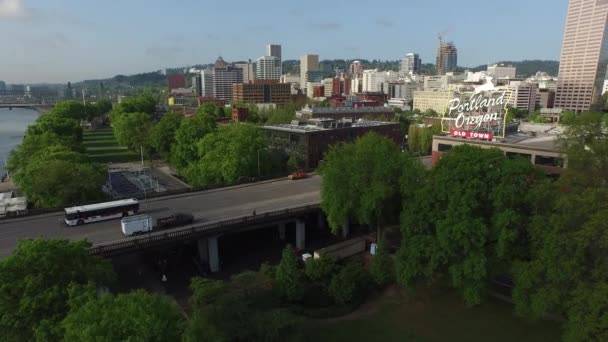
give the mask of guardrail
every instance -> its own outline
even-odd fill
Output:
[[[305,214],[316,211],[320,209],[320,205],[308,205],[305,206],[271,212],[262,213],[258,215],[247,216],[235,219],[226,220],[204,225],[197,225],[152,233],[148,235],[95,245],[89,249],[89,254],[104,257],[108,257],[128,252],[134,250],[153,247],[163,245],[169,243],[175,243],[206,235],[219,234],[232,227],[242,225],[247,225],[268,223],[280,219]]]

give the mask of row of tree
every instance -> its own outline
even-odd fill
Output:
[[[34,124],[29,127],[21,144],[11,152],[8,164],[8,168],[14,181],[21,191],[28,197],[28,201],[38,207],[59,207],[99,199],[101,195],[101,187],[105,178],[105,172],[101,166],[90,162],[88,158],[84,153],[82,142],[83,131],[81,127],[81,120],[89,120],[99,117],[110,109],[107,102],[102,102],[84,105],[74,101],[59,102],[51,111],[40,116]]]
[[[558,141],[562,151],[567,157],[567,167],[558,181],[550,181],[526,159],[507,159],[500,150],[463,146],[455,147],[430,170],[425,170],[385,138],[369,135],[350,145],[334,146],[323,164],[322,206],[334,231],[339,230],[349,219],[380,228],[388,221],[401,221],[402,245],[396,257],[397,280],[404,286],[413,286],[422,282],[445,281],[461,292],[465,302],[472,306],[481,303],[488,292],[491,280],[500,275],[512,275],[514,283],[513,297],[517,314],[538,319],[548,312],[565,318],[564,335],[567,340],[608,340],[605,312],[608,308],[608,255],[605,242],[608,236],[608,116],[596,113],[584,113],[575,117]]]
[[[187,179],[194,186],[222,185],[235,183],[242,177],[255,177],[285,172],[288,157],[284,156],[278,151],[269,150],[261,130],[253,124],[266,122],[275,123],[289,122],[296,111],[290,107],[268,110],[258,110],[253,108],[248,119],[251,123],[217,125],[217,120],[225,115],[224,108],[209,104],[201,105],[194,116],[187,117],[171,112],[166,112],[158,122],[151,120],[155,109],[155,101],[152,97],[141,96],[127,99],[117,106],[110,115],[114,133],[120,144],[136,150],[142,147],[149,153],[156,154],[173,165],[180,175]]]

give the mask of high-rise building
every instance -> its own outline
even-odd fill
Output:
[[[512,90],[512,94],[510,98],[510,104],[515,108],[527,110],[532,114],[536,109],[536,100],[538,88],[538,84],[534,83],[521,82],[512,82],[509,86]]]
[[[257,59],[256,70],[256,79],[263,80],[280,80],[281,76],[281,71],[279,58],[275,56],[264,56]]]
[[[303,91],[309,81],[309,72],[315,72],[319,71],[319,55],[303,55],[300,60],[300,82],[301,88]]]
[[[568,13],[566,20],[555,102],[555,107],[569,110],[582,111],[588,110],[592,104],[598,101],[601,95],[603,80],[608,62],[608,0],[569,0]]]
[[[168,85],[169,91],[174,90],[172,89],[185,88],[186,86],[186,80],[184,74],[178,73],[174,73],[176,74],[171,74],[167,76]]]
[[[270,56],[278,58],[277,59],[275,67],[279,68],[279,73],[282,74],[282,50],[281,45],[275,44],[268,44],[266,48],[266,56]]]
[[[440,37],[438,51],[437,55],[436,66],[437,75],[443,75],[448,72],[452,72],[456,70],[457,66],[457,49],[453,42],[444,43]]]
[[[414,53],[410,53],[405,56],[405,58],[401,60],[400,71],[403,74],[411,74],[409,73],[415,74],[419,72],[421,67],[421,60],[419,56],[419,54]]]
[[[350,66],[349,69],[349,71],[352,76],[357,75],[359,75],[363,73],[364,68],[363,64],[359,61],[353,61]]]
[[[235,67],[226,65],[226,64],[220,56],[215,64],[215,68],[213,70],[213,96],[219,100],[232,101],[233,97],[233,84],[238,83],[243,83],[243,70]]]
[[[0,81],[0,91],[5,91],[6,89],[6,83],[4,81]]]
[[[214,95],[213,70],[209,69],[205,69],[200,72],[201,76],[201,95],[199,96],[206,97],[213,97]]]
[[[256,76],[256,63],[251,63],[251,59],[248,63],[235,63],[234,66],[243,70],[243,82],[248,83],[252,82],[255,80]]]
[[[280,61],[282,57],[281,46],[282,45],[274,44],[268,44],[266,48],[266,55],[269,56],[273,56],[279,58]]]

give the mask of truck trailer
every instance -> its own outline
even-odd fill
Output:
[[[130,236],[148,233],[154,230],[159,230],[173,228],[193,223],[194,219],[194,215],[183,213],[177,213],[160,217],[154,217],[147,214],[143,214],[134,216],[126,217],[121,220],[121,225],[122,231],[125,236]]]

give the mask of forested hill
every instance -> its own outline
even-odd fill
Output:
[[[112,78],[95,80],[86,80],[75,85],[82,86],[92,89],[98,87],[102,82],[106,89],[119,88],[144,87],[157,87],[166,85],[166,76],[157,71],[126,76],[124,75],[118,75]],[[522,61],[503,61],[498,63],[517,67],[517,75],[521,77],[528,77],[533,75],[539,71],[546,72],[550,75],[557,76],[559,67],[559,61],[537,60],[526,60]],[[366,69],[378,69],[382,71],[391,70],[395,71],[399,70],[400,61],[396,60],[373,60],[359,59],[363,64]],[[348,69],[352,60],[336,59],[338,60],[321,60],[322,70]],[[283,63],[283,73],[299,74],[299,61],[295,60],[285,60]],[[421,74],[432,75],[436,72],[433,64],[430,63],[422,65]],[[486,65],[482,65],[472,68],[459,67],[458,71],[470,70],[473,71],[480,71],[488,69]],[[173,69],[168,72],[177,72],[185,69]],[[200,65],[199,68],[210,65]]]
[[[522,61],[501,61],[496,64],[514,65],[517,69],[517,75],[523,77],[530,77],[540,71],[545,72],[553,76],[557,76],[559,67],[559,61],[541,60],[526,60]],[[392,70],[395,71],[399,70],[400,61],[396,60],[373,60],[359,59],[363,64],[366,69]],[[336,60],[324,60],[320,63],[325,65],[330,70],[337,68],[347,69],[353,60],[345,60],[340,59]],[[287,60],[283,62],[283,73],[299,73],[299,61],[295,60]],[[422,64],[422,74],[434,74],[435,70],[434,63]],[[459,67],[458,71],[470,70],[473,71],[480,71],[487,70],[487,65],[482,65],[475,67]]]
[[[497,64],[514,65],[517,69],[517,76],[528,77],[532,76],[540,71],[545,72],[552,76],[557,76],[559,68],[559,61],[541,60],[526,60],[518,62],[512,61],[504,61],[496,63]],[[476,71],[482,71],[487,69],[487,65],[482,65],[469,70]]]

